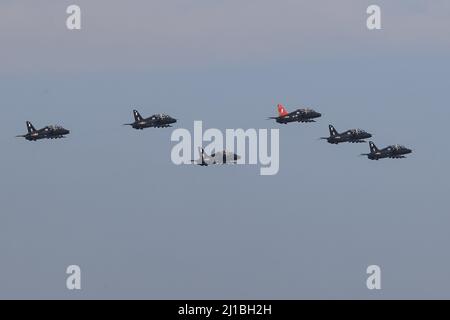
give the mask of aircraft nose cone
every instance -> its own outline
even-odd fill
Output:
[[[323,116],[322,115],[321,113],[317,112],[316,111],[316,116],[319,117]]]

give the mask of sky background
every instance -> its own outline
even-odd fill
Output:
[[[3,0],[0,5],[0,298],[225,299],[450,298],[450,239],[448,147],[450,48],[450,2],[418,0],[270,1],[266,0],[76,1],[82,10],[82,31],[66,30],[66,8],[74,1]],[[203,120],[204,128],[280,128],[280,173],[275,176],[259,176],[259,166],[177,167],[170,161],[170,129],[135,131],[121,124],[131,122],[134,107],[145,116],[164,111],[180,120],[176,126],[192,130],[194,120]],[[368,145],[329,145],[317,138],[328,135],[328,123],[340,130],[359,127],[374,134],[373,141],[380,147],[400,142],[415,151],[404,160],[370,161],[357,155],[368,152]],[[324,115],[317,123],[280,126],[265,119],[275,114],[277,102],[290,108],[310,106]],[[26,131],[26,119],[38,127],[59,123],[73,132],[66,140],[31,143],[13,137]],[[369,31],[366,27],[366,8],[374,2],[382,7],[382,31]],[[82,268],[82,291],[67,291],[65,269],[74,263]],[[374,263],[382,268],[382,291],[369,291],[366,287],[366,267]]]

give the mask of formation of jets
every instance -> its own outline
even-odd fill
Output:
[[[322,117],[321,113],[309,108],[298,109],[292,112],[288,112],[282,104],[278,104],[278,117],[268,117],[280,124],[286,124],[294,122],[304,123],[315,122],[317,118]],[[135,121],[126,125],[138,130],[142,130],[148,128],[168,128],[178,121],[167,114],[155,114],[148,118],[143,118],[137,110],[133,110],[133,113]],[[344,132],[340,133],[335,129],[333,125],[329,125],[329,130],[330,136],[320,138],[331,144],[338,144],[346,142],[351,143],[364,143],[373,135],[361,129],[350,129]],[[25,139],[29,141],[35,141],[43,139],[56,139],[65,138],[71,131],[59,126],[48,126],[38,130],[35,129],[31,122],[26,122],[28,133],[26,134],[17,136]],[[225,150],[208,155],[203,148],[199,148],[200,159],[192,160],[192,163],[201,166],[205,166],[221,164],[235,164],[240,158],[240,156],[232,152]],[[386,158],[397,159],[405,158],[405,155],[412,153],[412,150],[400,145],[392,145],[382,149],[378,149],[372,141],[369,141],[370,153],[361,154],[371,160],[377,160]]]
[[[286,124],[293,122],[315,122],[315,119],[321,117],[321,113],[309,108],[303,109],[298,109],[292,112],[288,112],[282,104],[278,104],[277,108],[278,110],[278,117],[269,117],[269,119],[274,119],[277,123]],[[329,128],[330,136],[321,138],[331,144],[337,144],[346,142],[351,143],[365,143],[367,139],[371,138],[373,135],[361,129],[350,129],[344,132],[340,133],[330,123]],[[405,158],[405,155],[412,153],[412,150],[400,145],[389,146],[383,149],[379,150],[371,140],[369,143],[370,149],[370,153],[361,155],[367,156],[371,160],[377,160],[385,158],[389,158],[396,159]]]

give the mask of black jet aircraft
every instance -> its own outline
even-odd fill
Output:
[[[385,158],[391,158],[396,159],[405,158],[405,155],[408,154],[412,153],[412,150],[400,145],[392,145],[382,149],[378,149],[375,144],[371,141],[369,143],[370,149],[370,153],[366,154],[361,154],[362,156],[366,156],[371,160],[377,160]]]
[[[153,115],[150,117],[145,119],[140,115],[138,111],[134,110],[133,113],[134,114],[135,122],[128,124],[124,124],[127,125],[132,126],[134,129],[141,130],[152,127],[157,128],[164,128],[171,127],[171,123],[172,124],[177,122],[177,120],[167,115],[163,114],[157,114]]]
[[[62,127],[58,126],[48,126],[43,128],[39,130],[36,130],[33,125],[29,122],[27,121],[26,123],[28,131],[28,133],[24,135],[20,135],[16,137],[20,137],[24,138],[29,141],[35,141],[43,139],[56,139],[65,138],[65,134],[66,135],[70,134],[70,131]]]
[[[289,113],[283,105],[278,104],[278,111],[279,117],[271,117],[268,119],[274,119],[278,123],[282,124],[286,124],[292,122],[315,122],[314,118],[315,119],[321,117],[321,113],[319,113],[313,110],[308,108],[298,109],[294,111]]]
[[[351,129],[344,132],[340,133],[331,125],[329,125],[330,137],[322,137],[321,139],[327,140],[328,143],[333,144],[337,144],[345,142],[354,143],[363,143],[367,142],[363,139],[367,139],[372,137],[372,135],[361,129]]]

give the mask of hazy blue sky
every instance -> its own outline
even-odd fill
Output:
[[[449,147],[448,143],[450,50],[450,2],[442,0],[354,1],[234,1],[187,0],[181,1],[33,1],[3,0],[0,5],[0,147],[0,298],[287,298],[450,298]],[[146,115],[163,111],[181,120],[176,126],[191,129],[195,120],[203,120],[205,128],[281,128],[280,171],[275,177],[260,176],[258,166],[177,167],[170,161],[170,129],[138,132],[120,125],[131,121],[134,106]],[[415,151],[407,160],[370,161],[357,155],[368,151],[368,145],[329,145],[317,138],[327,135],[330,122],[340,131],[358,126],[371,132],[378,147],[401,142]],[[324,115],[317,123],[279,126],[264,119],[276,113],[276,103],[284,103],[288,108],[311,106]],[[25,120],[30,120],[38,127],[57,123],[73,131],[67,140],[30,143],[13,137],[26,131]],[[65,268],[73,263],[82,266],[82,292],[69,292],[65,287]],[[82,7],[82,31],[68,31],[65,26],[66,7],[74,2]],[[365,23],[367,5],[377,3],[382,7],[382,31],[367,31]],[[366,267],[374,263],[382,267],[382,290],[377,292],[366,290]]]

